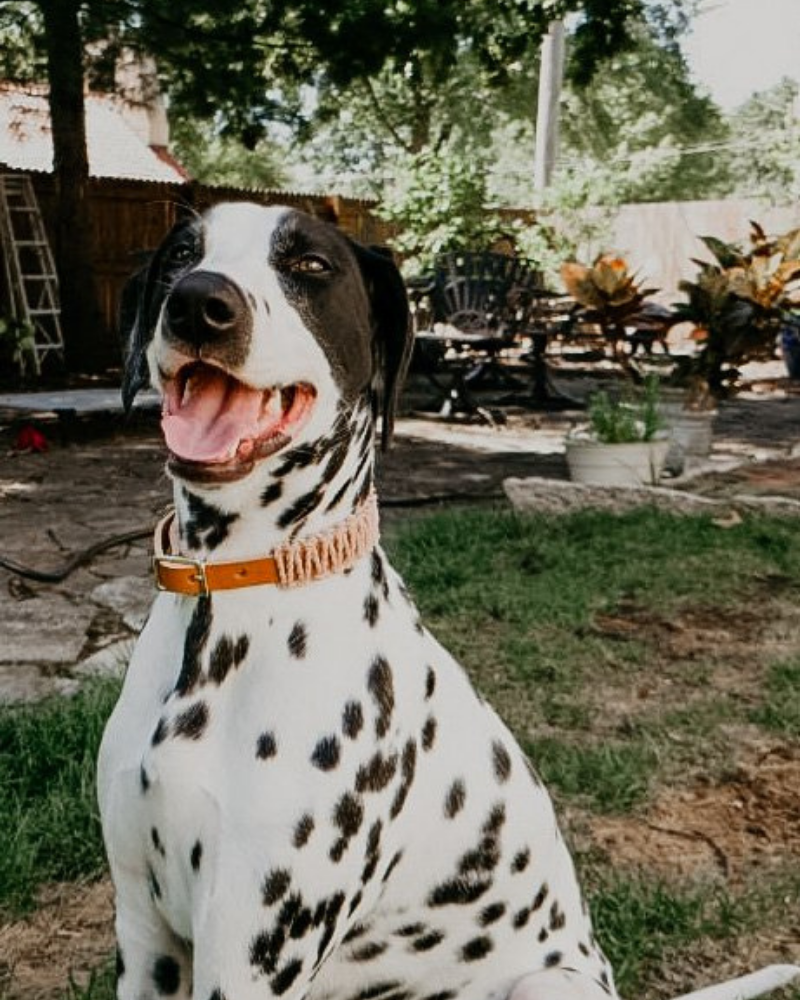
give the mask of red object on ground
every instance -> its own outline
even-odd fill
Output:
[[[43,453],[47,451],[49,446],[48,442],[44,435],[32,425],[27,425],[20,430],[14,444],[14,450],[21,452],[30,452]]]

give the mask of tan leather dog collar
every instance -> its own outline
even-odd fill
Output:
[[[264,585],[297,586],[347,570],[372,550],[379,540],[379,520],[376,494],[372,492],[367,499],[355,512],[329,531],[278,547],[269,555],[255,559],[213,562],[172,553],[175,518],[174,509],[160,521],[155,530],[153,564],[156,583],[159,590],[197,597],[217,591]]]

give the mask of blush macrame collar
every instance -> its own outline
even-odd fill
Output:
[[[158,589],[190,596],[201,596],[216,591],[271,584],[286,588],[300,585],[346,571],[371,551],[379,540],[379,520],[376,494],[372,492],[364,503],[352,514],[329,531],[278,547],[271,554],[257,558],[224,562],[211,562],[178,554],[177,535],[174,510],[165,516],[156,527],[154,539],[154,573]]]

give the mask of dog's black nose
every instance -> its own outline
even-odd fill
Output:
[[[233,338],[238,339],[249,336],[251,325],[251,315],[243,294],[237,285],[223,275],[207,271],[196,271],[182,277],[172,289],[166,301],[164,319],[166,332],[172,337],[198,348]]]

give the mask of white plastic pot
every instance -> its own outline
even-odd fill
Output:
[[[667,425],[672,444],[665,459],[665,469],[674,475],[695,467],[707,460],[711,452],[713,443],[713,423],[717,414],[717,410],[694,410],[686,409],[679,403],[668,402],[661,405],[664,420]]]
[[[588,439],[574,438],[566,441],[566,456],[571,478],[575,482],[591,485],[610,486],[635,486],[652,485],[658,482],[670,445],[669,439],[658,439],[653,441],[615,444],[606,444]]]

